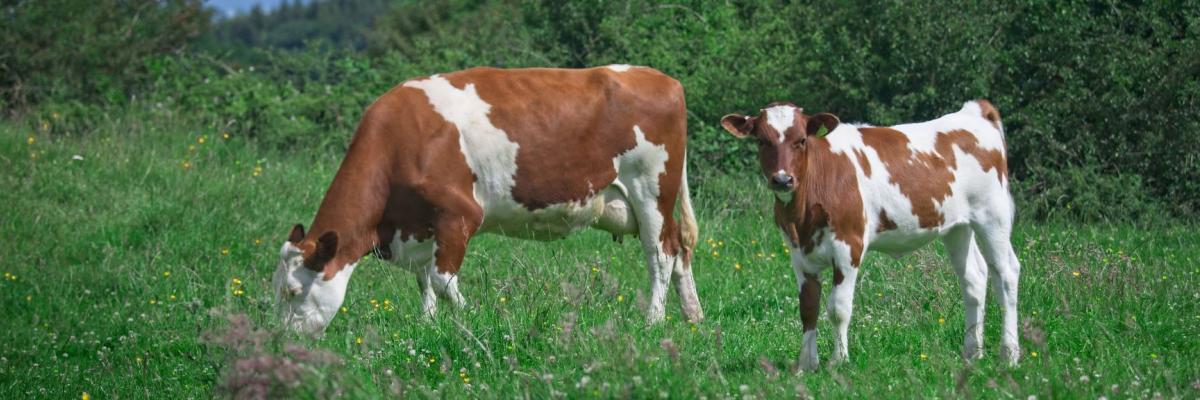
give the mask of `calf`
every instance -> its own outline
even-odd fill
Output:
[[[998,112],[985,100],[966,102],[960,111],[926,122],[884,127],[843,124],[832,113],[807,114],[792,104],[773,103],[756,116],[728,115],[721,120],[722,126],[737,138],[753,138],[759,144],[759,159],[766,182],[775,195],[775,220],[791,249],[791,259],[798,283],[803,330],[802,367],[811,371],[818,366],[815,331],[819,305],[822,269],[833,266],[833,279],[827,307],[828,317],[835,326],[832,363],[848,360],[847,335],[858,268],[867,249],[899,257],[941,237],[960,281],[965,307],[964,357],[971,359],[981,356],[984,298],[989,274],[1004,312],[1000,355],[1011,364],[1018,359],[1017,328],[1017,291],[1019,264],[1010,242],[1014,208],[1008,189],[1004,135]]]
[[[585,227],[595,227],[615,235],[638,234],[647,258],[651,283],[648,318],[652,323],[663,319],[667,285],[673,280],[686,318],[697,321],[703,318],[690,267],[697,229],[689,197],[685,170],[686,110],[682,85],[654,69],[616,65],[589,69],[475,69],[409,80],[385,93],[367,109],[307,234],[298,224],[284,244],[274,280],[280,317],[294,330],[313,333],[322,331],[340,308],[351,275],[360,257],[373,249],[415,273],[425,314],[434,314],[438,297],[460,306],[465,304],[457,278],[471,237],[488,232],[512,237],[548,240],[560,238]],[[677,200],[681,201],[680,221],[673,216]]]

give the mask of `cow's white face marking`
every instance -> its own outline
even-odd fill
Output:
[[[628,71],[631,67],[630,65],[626,64],[615,64],[611,65],[608,65],[607,68],[614,71],[619,72],[624,72]]]
[[[350,277],[355,268],[355,264],[348,264],[329,281],[323,280],[322,273],[316,272],[303,266],[302,251],[290,242],[285,242],[281,249],[281,259],[273,278],[273,283],[276,300],[276,310],[284,325],[293,331],[313,335],[321,334],[336,314],[344,299]]]
[[[776,105],[765,110],[767,114],[767,123],[778,133],[777,142],[782,144],[785,139],[785,133],[794,123],[794,119],[797,108],[789,105]]]

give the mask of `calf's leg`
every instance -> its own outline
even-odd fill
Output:
[[[834,327],[834,349],[831,355],[830,363],[838,363],[848,361],[848,329],[853,309],[853,302],[855,291],[858,268],[848,264],[837,263],[834,267],[833,286],[830,292],[827,308],[828,316]]]
[[[802,370],[809,371],[815,371],[819,365],[819,359],[816,344],[816,323],[819,315],[821,284],[818,274],[805,272],[798,264],[793,263],[799,290],[799,300],[800,312],[803,329],[802,344],[799,363]]]
[[[951,230],[943,239],[951,262],[959,279],[964,305],[964,315],[965,335],[962,353],[963,357],[969,360],[977,359],[982,356],[982,340],[984,320],[984,306],[986,297],[987,275],[987,267],[977,246],[974,241],[974,234],[968,226],[962,226]]]
[[[1020,352],[1018,342],[1018,318],[1017,303],[1020,266],[1010,241],[1011,231],[1010,220],[997,224],[973,224],[977,237],[977,243],[993,277],[994,291],[1003,313],[1000,350],[1002,359],[1012,365],[1016,365]]]

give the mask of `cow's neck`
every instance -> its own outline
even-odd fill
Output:
[[[834,191],[845,189],[837,187],[837,183],[845,182],[844,177],[834,176],[840,172],[826,164],[834,155],[826,141],[818,139],[810,141],[810,145],[806,147],[802,163],[794,168],[797,174],[797,186],[788,202],[777,197],[777,222],[794,245],[807,247],[811,235],[818,230],[829,225],[829,216],[832,208],[838,205],[830,201]]]
[[[386,206],[389,189],[385,155],[380,148],[366,144],[356,135],[318,210],[306,240],[315,240],[329,230],[338,234],[338,248],[333,259],[326,267],[326,272],[338,272],[346,265],[355,262],[374,247],[379,241],[377,230]]]

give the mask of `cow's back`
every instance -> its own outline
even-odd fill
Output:
[[[1007,201],[1007,169],[1003,134],[997,122],[988,121],[977,102],[969,102],[959,111],[930,121],[884,127],[858,126],[836,133],[847,136],[836,139],[842,152],[849,155],[858,170],[860,190],[864,199],[864,214],[868,220],[867,235],[876,236],[872,248],[887,251],[917,247],[946,229],[970,221],[973,211],[997,199]],[[898,243],[890,244],[892,236],[901,239]]]
[[[580,209],[592,207],[598,195],[618,179],[618,157],[639,145],[639,139],[668,153],[669,168],[681,168],[686,138],[686,108],[680,83],[653,69],[641,67],[602,67],[586,69],[508,69],[478,68],[410,80],[394,90],[396,96],[425,98],[432,113],[442,120],[411,125],[436,126],[438,122],[448,122],[449,135],[457,136],[457,150],[468,165],[472,193],[484,216],[482,231],[499,231],[516,236],[542,238],[557,237],[585,223],[591,213]],[[511,232],[515,226],[534,230],[526,234]],[[424,138],[428,133],[414,132],[403,134]],[[536,232],[542,224],[553,232]],[[449,151],[431,147],[428,151]]]

